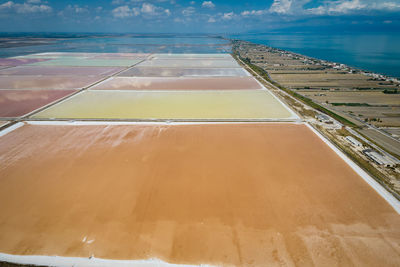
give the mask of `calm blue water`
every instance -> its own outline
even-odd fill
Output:
[[[96,52],[113,53],[117,52],[134,53],[223,53],[230,52],[230,46],[229,41],[217,38],[199,37],[184,37],[180,36],[174,37],[145,37],[123,36],[110,36],[106,37],[93,37],[77,38],[55,39],[51,44],[26,46],[21,47],[5,48],[0,49],[0,57],[10,57],[34,53],[49,52]]]
[[[270,46],[317,58],[345,64],[350,66],[383,74],[395,77],[400,77],[400,35],[386,33],[381,34],[273,34],[251,35],[237,35],[232,37]]]

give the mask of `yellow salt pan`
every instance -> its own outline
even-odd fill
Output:
[[[296,119],[297,117],[292,113],[270,93],[266,91],[255,90],[237,91],[192,91],[180,92],[172,91],[154,91],[150,92],[138,91],[86,91],[71,98],[63,102],[34,115],[33,118],[87,119],[230,119]]]

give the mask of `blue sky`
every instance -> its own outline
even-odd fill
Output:
[[[311,31],[334,30],[374,31],[400,31],[400,0],[271,0],[250,1],[228,0],[198,1],[166,0],[72,0],[68,1],[60,0],[0,0],[0,32],[22,31],[35,32],[134,32],[139,33],[154,32],[211,33],[232,33],[286,31]]]

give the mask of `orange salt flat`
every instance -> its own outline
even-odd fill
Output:
[[[26,125],[0,137],[0,252],[20,255],[51,255],[116,259],[144,259],[157,258],[171,263],[258,266],[287,265],[314,266],[400,266],[400,216],[335,153],[305,125],[284,123],[251,124],[153,125],[87,125],[81,126],[57,125]]]

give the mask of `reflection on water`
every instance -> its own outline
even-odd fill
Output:
[[[44,45],[37,45],[17,47],[5,48],[0,49],[0,57],[9,57],[34,53],[49,52],[89,52],[114,53],[118,52],[131,53],[225,53],[230,52],[230,46],[229,41],[220,38],[206,37],[192,37],[172,36],[168,37],[162,36],[145,37],[125,36],[105,36],[103,37],[95,37],[73,38],[55,39]]]

